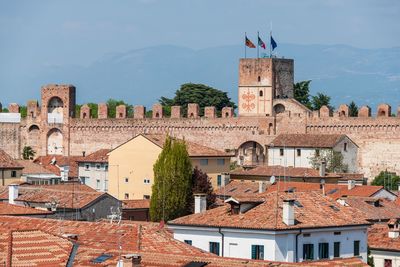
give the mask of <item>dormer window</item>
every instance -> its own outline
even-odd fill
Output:
[[[231,213],[232,215],[236,215],[240,213],[240,205],[238,204],[232,204],[231,207]]]

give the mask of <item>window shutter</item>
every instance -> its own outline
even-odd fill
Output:
[[[256,245],[252,245],[251,250],[251,257],[252,259],[256,259]]]
[[[261,247],[259,248],[260,250],[260,255],[259,259],[264,259],[264,246],[263,245],[258,247]]]
[[[220,244],[218,243],[216,243],[216,253],[219,257],[220,253]]]

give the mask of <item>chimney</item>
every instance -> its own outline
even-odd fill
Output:
[[[19,186],[20,185],[14,184],[10,184],[9,186],[8,184],[9,192],[9,204],[15,204],[15,199],[18,198]]]
[[[60,168],[61,180],[64,181],[68,181],[69,173],[69,166],[61,166]]]
[[[195,202],[195,213],[199,213],[204,212],[207,208],[206,194],[202,193],[196,193],[198,194],[194,194]]]
[[[355,180],[348,180],[348,190],[350,190],[354,188],[355,186]]]
[[[294,199],[285,199],[287,200],[283,200],[283,222],[288,226],[290,226],[295,225],[295,221],[294,206]]]
[[[139,254],[129,254],[125,255],[122,255],[122,259],[118,261],[117,267],[138,267],[142,266],[141,263],[141,255]]]
[[[85,151],[82,151],[82,156],[85,157],[86,153]]]
[[[399,227],[398,220],[392,219],[388,222],[388,229],[389,227],[388,233],[388,237],[391,238],[398,238],[400,235],[400,231]]]
[[[261,193],[265,192],[266,187],[266,183],[263,181],[259,181],[259,193]]]
[[[321,161],[319,170],[319,174],[321,177],[325,177],[326,173],[326,163],[325,161]]]
[[[228,173],[221,173],[221,187],[225,187],[230,181],[230,174]]]

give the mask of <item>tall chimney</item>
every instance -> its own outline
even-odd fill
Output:
[[[323,159],[320,164],[319,173],[320,176],[323,177],[326,175],[326,163]]]
[[[11,184],[8,186],[9,190],[9,204],[15,204],[15,199],[18,198],[19,185],[15,184]]]
[[[288,226],[290,226],[295,225],[295,221],[294,206],[294,199],[285,199],[287,200],[283,200],[283,222]]]
[[[355,180],[348,180],[348,190],[350,190],[354,188],[355,186]]]
[[[202,193],[196,193],[198,194],[194,194],[195,202],[195,213],[200,213],[206,210],[207,207],[206,194]]]
[[[261,193],[265,192],[266,187],[266,183],[263,181],[259,181],[259,193]]]

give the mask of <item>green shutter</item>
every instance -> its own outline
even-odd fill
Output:
[[[217,243],[216,241],[216,255],[218,255],[219,257],[220,251],[220,246],[219,242]]]
[[[221,181],[222,183],[221,179],[221,175],[218,175],[217,178],[217,185],[220,186],[221,186]]]
[[[260,259],[262,259],[263,261],[264,257],[264,247],[263,245],[259,246],[260,254],[259,260]]]
[[[252,245],[251,248],[251,259],[256,259],[256,245]]]

